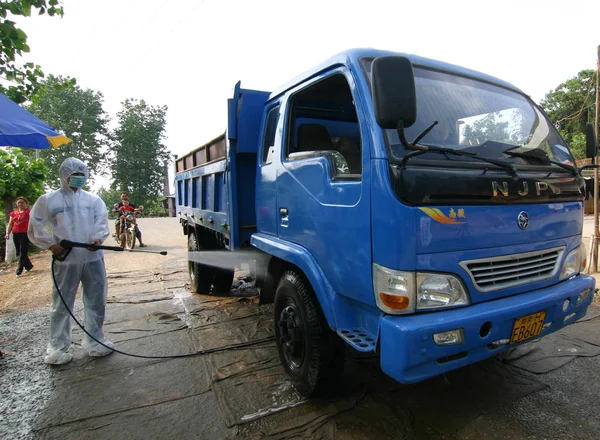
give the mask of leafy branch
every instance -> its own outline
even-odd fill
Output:
[[[58,0],[12,0],[0,2],[0,76],[4,81],[0,82],[0,91],[17,103],[22,103],[31,97],[37,90],[39,80],[45,76],[39,65],[29,62],[22,65],[17,64],[17,58],[31,51],[27,41],[27,35],[23,30],[17,27],[14,21],[7,19],[8,15],[30,17],[33,11],[37,10],[38,15],[63,16],[64,12]]]

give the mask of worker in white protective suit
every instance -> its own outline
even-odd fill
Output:
[[[28,236],[31,242],[42,249],[50,249],[55,256],[59,256],[66,251],[58,244],[64,239],[80,243],[101,244],[110,234],[109,230],[107,209],[103,201],[97,196],[87,192],[82,189],[88,177],[88,168],[81,160],[74,158],[67,158],[61,165],[59,170],[61,185],[60,189],[40,197],[31,209]],[[106,347],[84,334],[82,344],[90,356],[95,357],[105,356],[112,353],[113,344],[105,339],[103,331],[107,293],[107,280],[102,250],[91,251],[85,248],[73,248],[64,261],[55,261],[55,278],[61,293],[69,308],[73,310],[77,289],[82,283],[82,298],[84,306],[84,327],[94,338],[103,343]],[[68,351],[72,341],[72,325],[70,316],[54,285],[52,293],[52,306],[50,318],[50,339],[45,359],[45,364],[56,365],[64,364],[72,360],[73,356]]]

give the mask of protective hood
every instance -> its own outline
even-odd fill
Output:
[[[86,164],[80,160],[76,158],[71,157],[64,160],[61,165],[59,169],[59,173],[61,185],[61,188],[66,191],[68,190],[71,191],[68,184],[67,180],[72,174],[77,173],[83,173],[88,181],[88,168]]]

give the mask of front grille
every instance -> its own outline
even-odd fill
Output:
[[[489,292],[530,283],[551,278],[556,274],[565,246],[539,251],[475,260],[460,262],[461,267],[467,271],[477,289],[482,292]]]

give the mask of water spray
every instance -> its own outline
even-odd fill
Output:
[[[157,251],[145,250],[127,249],[117,246],[108,246],[92,244],[74,242],[67,240],[61,240],[59,244],[64,250],[60,255],[53,255],[51,269],[54,285],[63,304],[71,317],[82,330],[87,335],[102,346],[120,354],[132,357],[148,359],[168,359],[183,358],[213,353],[233,349],[248,347],[274,340],[274,336],[269,337],[256,341],[251,341],[234,344],[223,347],[201,350],[191,353],[177,355],[155,356],[143,355],[128,353],[109,346],[98,340],[86,330],[84,326],[75,316],[62,295],[57,282],[55,272],[55,265],[56,261],[64,261],[75,247],[88,249],[90,251],[102,250],[156,253],[162,255],[167,255],[167,251]]]

